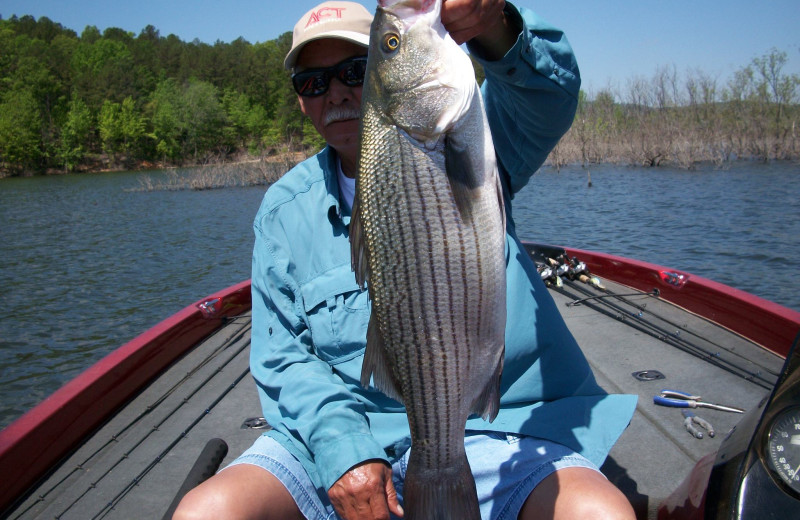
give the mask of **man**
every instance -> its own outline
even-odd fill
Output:
[[[350,267],[348,233],[359,142],[359,111],[371,16],[361,5],[345,2],[326,2],[306,13],[294,28],[293,47],[286,59],[302,110],[329,145],[322,152],[295,167],[269,189],[254,223],[252,368],[267,421],[274,427],[235,462],[186,496],[175,518],[333,518],[336,514],[348,520],[384,519],[402,515],[402,482],[410,443],[405,412],[398,403],[359,384],[369,311],[366,292],[359,290]],[[636,398],[607,395],[597,385],[587,364],[515,234],[509,199],[528,181],[569,126],[575,113],[580,80],[572,52],[562,33],[526,10],[519,11],[501,0],[445,0],[441,20],[458,44],[465,42],[486,69],[487,80],[482,88],[507,200],[507,245],[508,313],[505,366],[501,386],[501,410],[493,424],[478,418],[469,419],[464,443],[477,486],[483,518],[633,518],[633,511],[624,496],[596,469],[630,420]]]

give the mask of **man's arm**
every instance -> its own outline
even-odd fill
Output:
[[[468,42],[468,48],[483,66],[487,78],[482,87],[486,110],[496,151],[506,176],[505,180],[512,193],[519,191],[544,162],[548,155],[571,125],[576,111],[580,84],[579,70],[571,47],[563,32],[544,21],[533,12],[523,8],[518,11],[512,4],[506,4],[502,23],[486,24],[487,32]],[[508,34],[516,30],[515,42],[508,48]],[[506,36],[497,36],[504,30]],[[505,49],[504,55],[497,57]]]

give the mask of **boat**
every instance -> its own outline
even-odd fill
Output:
[[[640,519],[800,518],[800,313],[744,292],[686,272],[604,253],[525,243],[560,310],[592,366],[599,383],[609,392],[638,394],[639,401],[632,421],[600,470],[626,494]],[[182,495],[243,451],[270,426],[263,420],[248,366],[250,331],[250,282],[244,281],[192,304],[109,354],[0,432],[0,469],[5,483],[0,488],[0,516],[13,519],[44,518],[168,518]]]

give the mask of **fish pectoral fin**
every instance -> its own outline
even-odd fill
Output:
[[[469,150],[466,143],[459,142],[458,138],[448,135],[445,141],[445,167],[455,203],[463,222],[471,222],[474,193],[474,189],[479,186],[478,180],[481,173],[476,170],[475,158]]]
[[[503,363],[504,356],[501,354],[497,367],[481,393],[473,403],[471,411],[479,415],[485,420],[492,422],[497,415],[500,407],[500,380],[503,368]]]
[[[360,206],[358,193],[357,192],[353,202],[351,221],[349,231],[349,236],[351,247],[351,267],[355,274],[356,282],[363,291],[368,279],[368,252],[366,246],[361,215]]]
[[[470,222],[472,217],[473,199],[476,195],[476,191],[485,183],[492,182],[494,191],[497,195],[497,200],[502,222],[502,229],[505,230],[506,224],[505,206],[503,196],[503,189],[495,160],[485,161],[483,157],[468,150],[465,146],[461,146],[454,138],[447,136],[445,147],[445,167],[455,203],[464,222]]]
[[[367,340],[361,376],[361,384],[365,389],[369,386],[371,376],[375,387],[389,397],[403,403],[403,398],[398,390],[387,363],[384,354],[383,340],[379,330],[376,315],[372,314],[369,321],[367,332]]]
[[[499,171],[495,165],[494,174],[494,179],[496,192],[498,201],[498,205],[500,209],[501,215],[502,229],[505,233],[507,221],[506,220],[505,202],[504,200],[503,187],[501,181]]]

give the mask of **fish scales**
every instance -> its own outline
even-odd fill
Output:
[[[361,384],[373,384],[388,395],[405,403],[413,443],[404,488],[406,519],[479,519],[476,491],[463,446],[465,422],[473,412],[492,420],[499,406],[499,379],[502,368],[505,319],[505,224],[502,196],[488,127],[469,59],[445,33],[439,20],[440,1],[385,0],[393,5],[378,8],[373,22],[366,82],[362,97],[361,138],[356,196],[351,223],[353,264],[359,284],[368,286],[372,307]]]
[[[371,222],[385,220],[391,224],[384,230],[377,230],[376,247],[371,250],[371,264],[380,266],[381,275],[375,278],[371,272],[370,296],[374,298],[374,310],[384,331],[383,343],[392,345],[387,362],[396,367],[399,390],[407,405],[412,407],[420,401],[414,397],[428,395],[444,396],[433,400],[420,410],[425,419],[412,426],[416,438],[431,439],[438,433],[452,433],[453,418],[447,409],[461,414],[464,401],[460,393],[458,355],[437,344],[448,337],[451,345],[470,345],[469,321],[462,318],[470,312],[467,302],[468,277],[450,275],[464,273],[468,247],[453,209],[441,205],[441,192],[449,187],[443,168],[431,166],[429,157],[407,143],[406,139],[399,139],[395,146],[401,153],[382,162],[392,167],[397,162],[398,171],[413,171],[416,175],[400,183],[397,190],[375,190],[369,201],[362,199],[363,217]],[[436,439],[432,444],[451,447],[464,435],[462,424],[456,438]],[[430,462],[435,465],[452,463],[445,452],[442,458]],[[394,172],[375,169],[375,176],[381,178]],[[456,367],[446,369],[446,359],[452,355]],[[411,254],[412,262],[398,262],[396,258]],[[373,218],[369,217],[372,210],[384,215]],[[430,218],[432,207],[434,215],[441,214],[441,219]],[[468,365],[471,348],[465,349]],[[450,401],[441,409],[441,400]],[[387,214],[391,209],[395,212],[394,218]],[[455,246],[453,252],[447,247],[447,243]],[[378,150],[377,157],[385,156]]]

